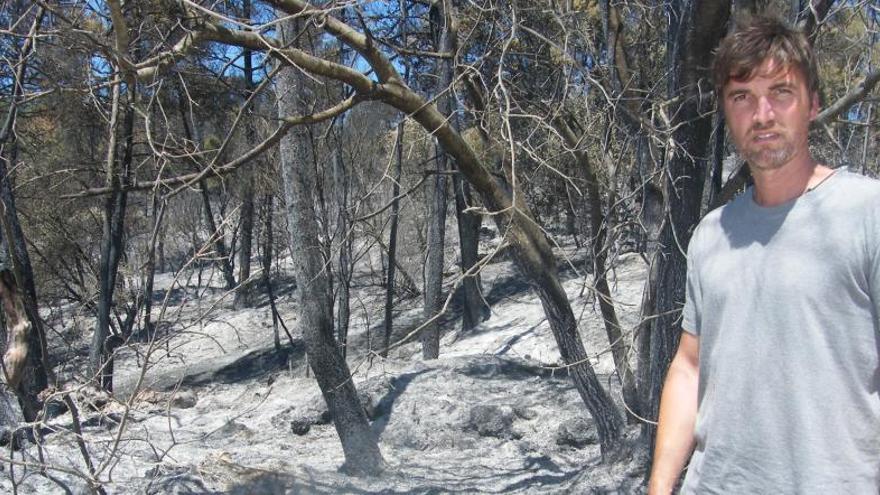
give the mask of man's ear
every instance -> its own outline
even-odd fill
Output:
[[[817,116],[819,112],[820,104],[819,96],[818,92],[815,91],[812,93],[811,100],[810,121],[814,120]]]

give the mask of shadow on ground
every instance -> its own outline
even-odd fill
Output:
[[[277,350],[273,347],[252,350],[229,364],[217,368],[186,375],[182,381],[182,385],[197,386],[219,383],[229,384],[256,378],[267,374],[285,369],[288,365],[288,361],[302,359],[305,354],[305,348],[301,340],[294,340],[293,345],[288,344]]]

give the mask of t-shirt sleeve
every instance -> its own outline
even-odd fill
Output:
[[[701,326],[702,302],[698,272],[695,268],[696,246],[696,231],[688,247],[685,303],[682,312],[682,329],[696,336],[700,336]]]
[[[868,271],[870,295],[874,310],[875,324],[875,328],[880,328],[880,206],[876,206],[873,211],[873,228],[868,231],[868,238],[866,239],[869,251],[869,264]]]

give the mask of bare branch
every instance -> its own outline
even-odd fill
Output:
[[[835,118],[849,110],[851,106],[865,99],[874,88],[880,80],[880,69],[877,69],[867,75],[863,81],[843,96],[830,105],[817,116],[813,123],[820,125],[827,125]]]
[[[366,98],[356,94],[334,106],[321,112],[303,116],[284,118],[280,126],[265,140],[236,159],[215,168],[206,168],[202,171],[166,179],[158,179],[154,181],[135,182],[122,188],[127,191],[142,191],[162,187],[186,186],[210,175],[221,176],[231,173],[246,163],[254,159],[273,146],[277,144],[290,128],[299,125],[312,124],[328,120],[347,111]],[[111,188],[105,187],[87,189],[77,193],[61,196],[62,199],[68,199],[101,196],[111,193]]]

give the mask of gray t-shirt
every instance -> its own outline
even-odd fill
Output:
[[[839,170],[817,188],[780,206],[766,208],[755,204],[751,189],[724,207],[709,213],[694,233],[688,251],[687,299],[683,312],[683,328],[699,337],[700,360],[696,446],[681,493],[716,494],[878,494],[880,483],[880,297],[880,182]]]

